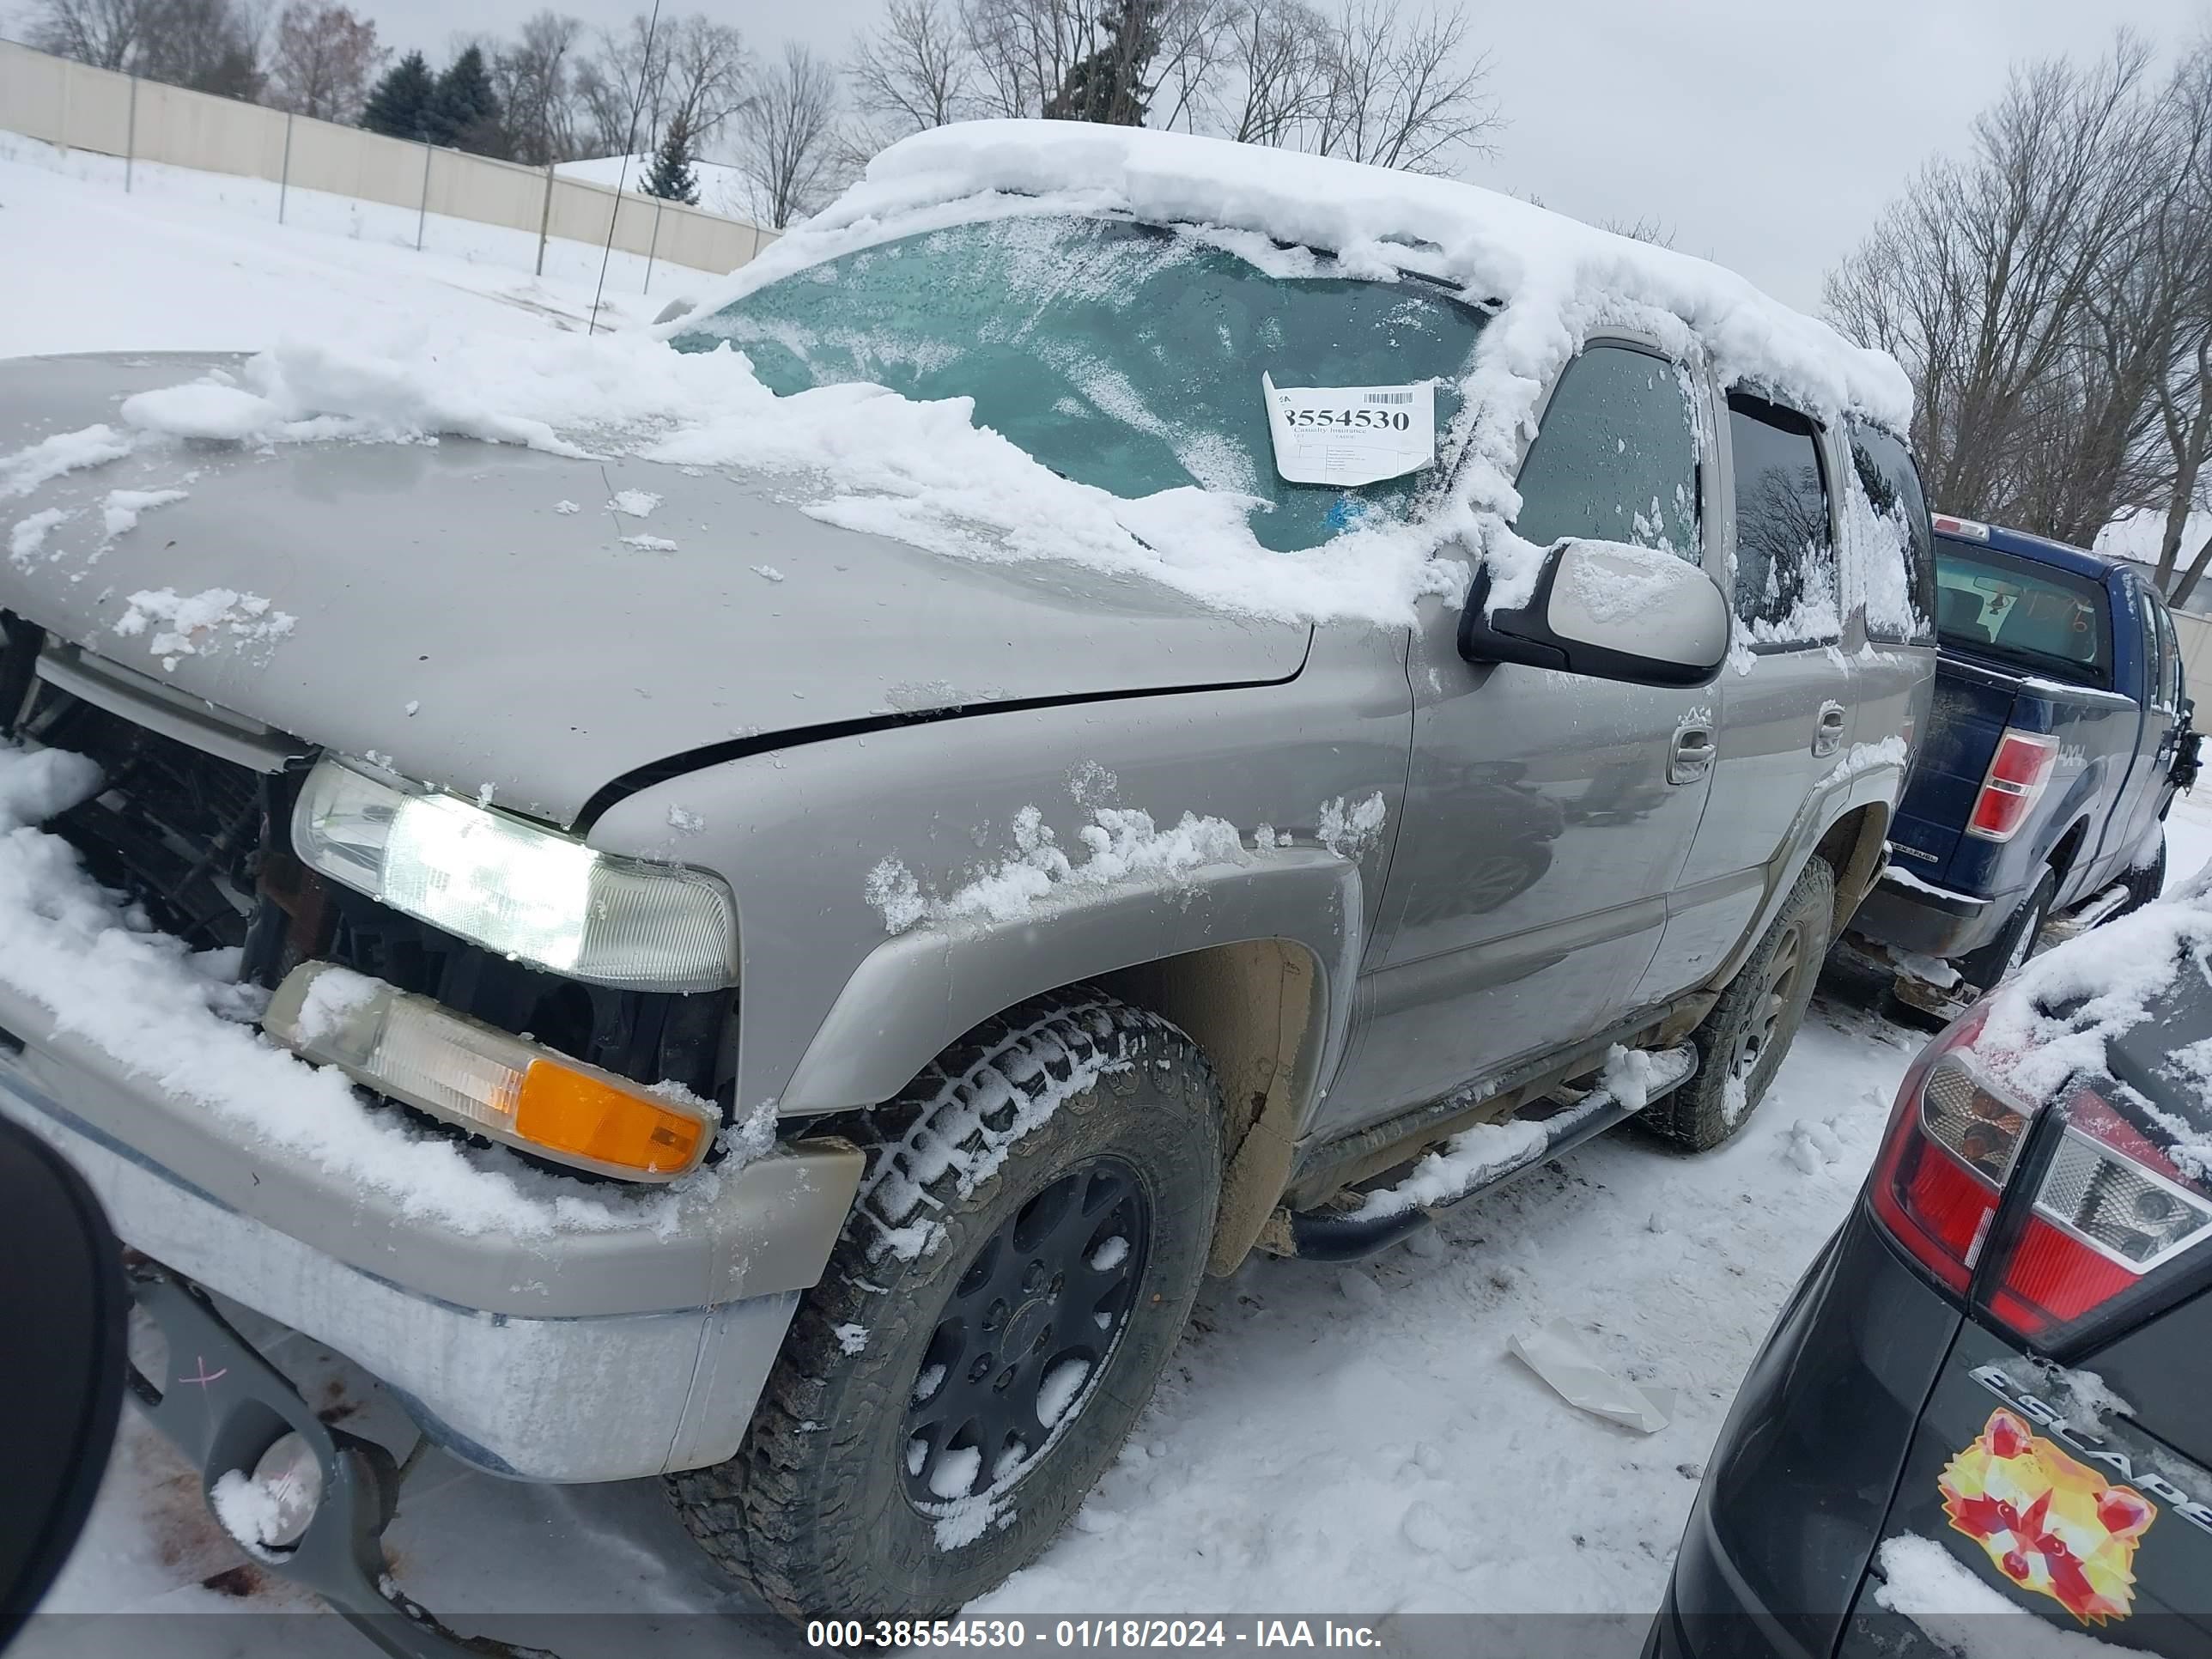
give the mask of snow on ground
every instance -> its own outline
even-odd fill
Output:
[[[126,195],[122,161],[0,133],[0,356],[101,349],[258,349],[282,336],[353,342],[463,331],[522,337],[582,326],[589,316],[601,250],[558,238],[548,243],[546,276],[533,276],[538,240],[527,233],[433,215],[425,227],[425,252],[416,252],[416,212],[302,190],[289,191],[284,225],[276,223],[278,186],[266,181],[139,162]],[[607,270],[606,303],[622,321],[647,319],[668,298],[705,280],[700,273],[660,264],[646,296],[646,260],[617,250]]]

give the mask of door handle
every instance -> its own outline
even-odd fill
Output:
[[[1841,704],[1831,701],[1824,702],[1820,709],[1811,751],[1818,757],[1833,754],[1841,744],[1847,721],[1846,712]]]
[[[1701,779],[1708,773],[1717,754],[1712,727],[1701,723],[1687,723],[1675,729],[1668,769],[1668,781],[1672,784],[1684,784]]]

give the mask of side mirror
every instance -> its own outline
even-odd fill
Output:
[[[1695,688],[1712,683],[1726,660],[1729,647],[1730,609],[1717,586],[1701,569],[1671,554],[1621,544],[1567,539],[1549,549],[1534,594],[1526,606],[1486,612],[1491,583],[1486,568],[1479,569],[1462,618],[1458,648],[1469,663],[1518,663],[1598,678],[1662,687]]]

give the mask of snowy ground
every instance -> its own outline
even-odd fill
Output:
[[[1741,1373],[1781,1299],[1852,1200],[1917,1035],[1887,1024],[1841,984],[1825,991],[1769,1097],[1736,1144],[1704,1158],[1674,1157],[1629,1133],[1605,1138],[1444,1218],[1439,1240],[1349,1270],[1261,1259],[1205,1291],[1178,1359],[1125,1456],[1047,1557],[989,1600],[989,1610],[1033,1612],[1616,1612],[1640,1617],[1656,1605],[1681,1522]],[[0,351],[255,346],[273,336],[420,326],[530,334],[575,325],[589,308],[596,256],[580,250],[533,279],[534,238],[436,220],[420,254],[408,213],[295,195],[285,228],[274,223],[274,187],[145,167],[125,198],[119,164],[0,137]],[[404,1587],[464,1628],[476,1617],[525,1614],[542,1622],[501,1632],[580,1655],[637,1651],[639,1626],[565,1624],[552,1616],[583,1611],[673,1615],[738,1608],[674,1520],[654,1482],[562,1489],[500,1483],[432,1453],[410,1483],[389,1540]],[[129,1413],[89,1531],[47,1604],[52,1613],[304,1611],[314,1603],[250,1565],[201,1506],[197,1475]],[[1566,1407],[1505,1352],[1509,1339],[1562,1317],[1626,1375],[1676,1392],[1674,1420],[1645,1437]],[[337,1421],[404,1451],[409,1437],[395,1407],[367,1377],[298,1340],[280,1356]],[[166,1622],[163,1651],[285,1655],[301,1650],[292,1620]],[[2177,812],[2170,868],[2179,880],[2212,858],[2212,796]],[[111,1630],[58,1620],[33,1630],[19,1653],[112,1652]],[[617,254],[608,288],[629,316],[645,312],[642,262]]]
[[[521,335],[583,326],[589,318],[602,251],[556,238],[547,244],[546,276],[535,276],[536,235],[431,215],[416,252],[416,212],[307,191],[289,191],[281,226],[276,184],[140,162],[125,194],[121,161],[0,133],[0,356],[104,349],[258,349],[281,333],[313,339],[353,340],[459,331]],[[603,319],[647,319],[671,298],[705,281],[703,274],[660,264],[646,295],[646,260],[617,250],[608,264]]]

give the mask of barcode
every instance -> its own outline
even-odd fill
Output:
[[[1387,392],[1370,392],[1365,394],[1364,402],[1370,405],[1387,405],[1410,404],[1414,401],[1415,394],[1412,390]]]

